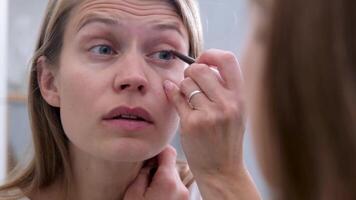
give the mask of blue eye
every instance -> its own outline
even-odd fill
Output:
[[[163,60],[168,61],[176,58],[175,57],[170,51],[169,51],[165,50],[163,51],[159,51],[152,54],[151,57],[153,57],[155,59]]]
[[[113,55],[115,53],[113,49],[111,49],[113,48],[107,45],[98,45],[90,49],[91,52],[102,55]]]

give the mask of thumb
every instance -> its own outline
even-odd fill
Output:
[[[165,81],[164,82],[164,88],[167,96],[169,100],[175,107],[180,117],[182,118],[186,115],[185,114],[189,112],[190,108],[184,96],[180,91],[178,86],[173,82],[168,80],[167,80]]]

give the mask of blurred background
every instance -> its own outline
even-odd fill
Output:
[[[28,73],[29,65],[35,44],[40,25],[44,12],[47,0],[0,0],[0,182],[3,180],[7,173],[17,162],[22,160],[30,147],[31,140],[31,136],[28,119],[26,100]],[[243,41],[246,36],[249,22],[247,0],[199,0],[204,30],[205,44],[205,48],[219,48],[232,51],[240,58],[243,48]],[[246,133],[244,149],[245,161],[264,198],[262,199],[268,199],[268,192],[258,169],[248,133]],[[173,142],[179,153],[179,158],[184,158],[177,135]]]

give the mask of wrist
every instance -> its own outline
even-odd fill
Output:
[[[261,199],[257,189],[247,169],[240,169],[242,170],[237,170],[232,173],[208,174],[201,175],[195,176],[196,181],[199,189],[202,195],[204,200],[217,199],[227,199],[225,200],[234,199],[245,199],[254,200]]]

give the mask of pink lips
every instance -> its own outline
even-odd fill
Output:
[[[114,128],[115,129],[119,129],[127,131],[138,131],[147,128],[153,124],[153,121],[151,115],[145,109],[137,107],[138,108],[130,108],[122,106],[117,108],[116,108],[111,111],[103,117],[104,123],[109,126]]]

